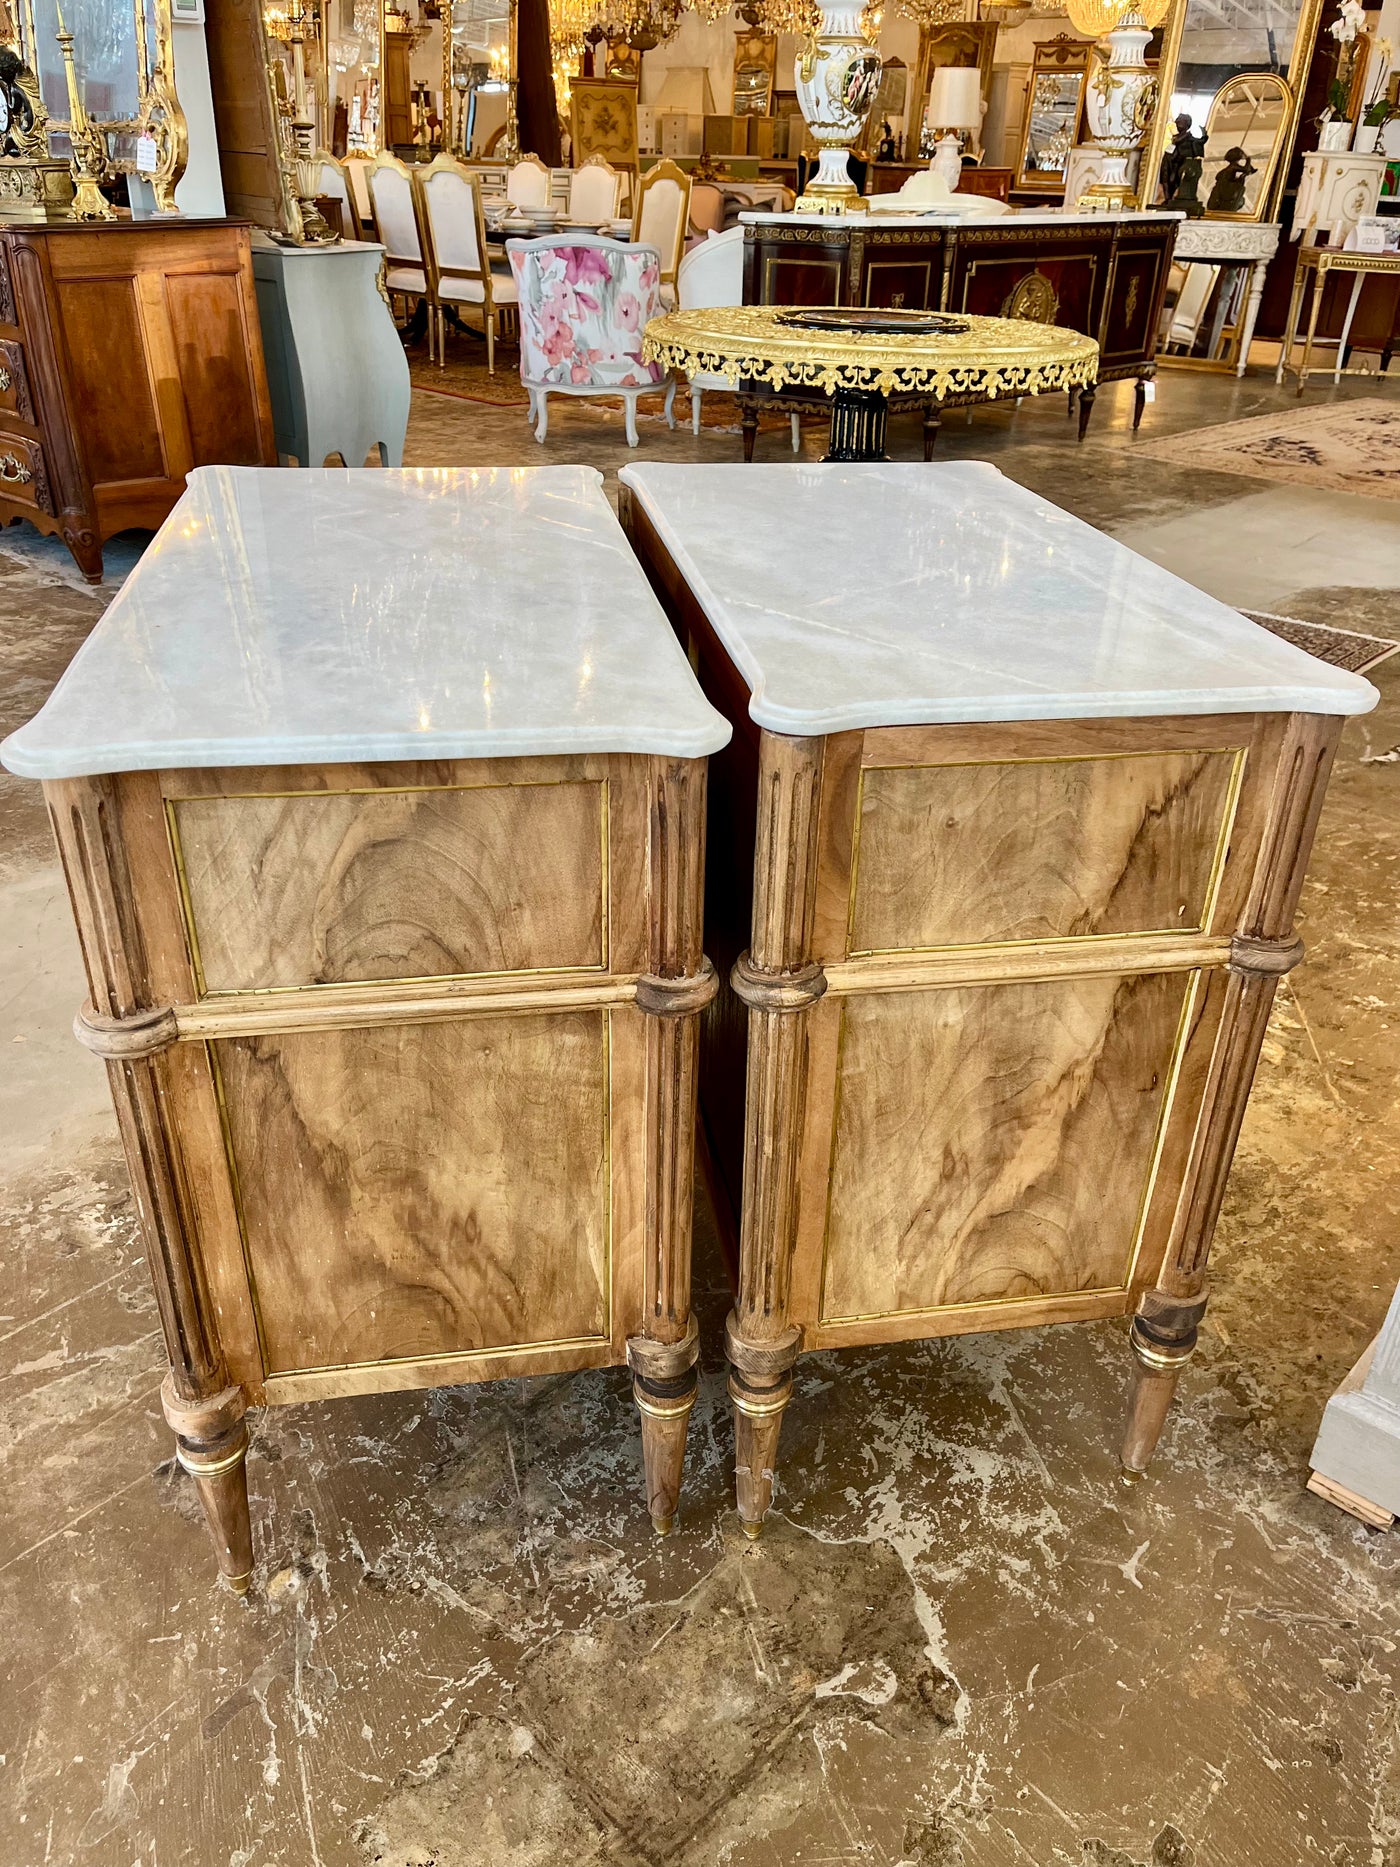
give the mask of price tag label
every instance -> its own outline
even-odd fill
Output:
[[[158,164],[158,147],[155,137],[148,135],[140,135],[136,141],[136,167],[138,174],[155,174]]]
[[[1152,380],[1148,380],[1142,385],[1144,402],[1149,403],[1155,402],[1156,388],[1156,383]]]

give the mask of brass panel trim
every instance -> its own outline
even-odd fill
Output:
[[[1130,1286],[1111,1284],[1080,1291],[1060,1292],[1041,1292],[1024,1296],[979,1298],[956,1304],[942,1304],[838,1317],[819,1315],[812,1332],[824,1335],[830,1331],[886,1322],[902,1322],[943,1315],[953,1316],[974,1311],[1011,1310],[1019,1308],[1043,1307],[1046,1303],[1096,1305],[1112,1305],[1111,1313],[1125,1313],[1132,1294]]]
[[[824,1309],[831,1236],[831,1213],[843,1083],[842,1067],[845,1032],[844,1005],[837,1047],[836,1087],[834,1096],[816,1326],[820,1330],[946,1313],[950,1314],[994,1305],[1006,1306],[1130,1294],[1140,1253],[1146,1221],[1164,1147],[1170,1110],[1173,1104],[1191,1027],[1190,1018],[1200,990],[1202,971],[1192,967],[1193,975],[1185,991],[1167,1064],[1167,1071],[1149,1150],[1122,1284],[1097,1285],[1088,1290],[1063,1292],[1043,1291],[1023,1297],[975,1298],[963,1303],[931,1305],[830,1317]],[[1043,980],[1021,979],[1017,983],[1054,983],[1057,979],[1081,975],[1058,972]],[[981,979],[961,982],[993,988],[1006,980]],[[1144,973],[1159,973],[1162,968],[1145,968]],[[1220,943],[1228,957],[1229,940]]]
[[[1068,935],[1060,939],[1071,944],[1203,933],[1211,926],[1221,887],[1243,781],[1247,747],[1222,746],[1194,748],[1176,747],[1153,750],[922,762],[864,763],[860,766],[854,803],[845,956],[847,960],[898,954],[998,951],[1019,947],[1051,947],[1061,942],[1038,938],[1008,942],[968,942],[953,946],[878,948],[854,947],[866,772],[956,770],[979,766],[1064,765],[1189,756],[1210,757],[1230,756],[1233,760],[1216,846],[1203,891],[1201,917],[1193,926],[1134,929],[1131,933]]]
[[[568,1357],[559,1371],[577,1367],[617,1365],[610,1335],[558,1339],[513,1350],[506,1348],[471,1351],[451,1351],[440,1354],[331,1365],[320,1368],[289,1371],[266,1376],[262,1386],[262,1402],[268,1405],[299,1404],[316,1398],[413,1390],[412,1388],[457,1385],[443,1370],[462,1368],[464,1380],[474,1378],[469,1371],[514,1354]],[[377,1373],[391,1378],[395,1369],[433,1371],[430,1378],[405,1382],[373,1378]],[[363,1384],[349,1385],[345,1377],[364,1376]]]
[[[607,973],[611,958],[612,898],[610,852],[610,777],[606,774],[591,778],[534,779],[436,785],[353,786],[340,789],[303,789],[162,795],[168,839],[176,875],[188,951],[196,990],[201,1000],[262,996],[284,992],[373,991],[391,985],[421,985],[440,980],[510,979],[560,976],[584,971]],[[177,805],[219,802],[402,796],[455,792],[556,788],[566,785],[594,786],[599,790],[601,952],[597,966],[524,968],[509,970],[398,976],[388,979],[335,981],[288,987],[226,987],[211,991],[207,987],[176,809]]]
[[[964,271],[962,278],[962,298],[958,310],[966,313],[969,288],[979,268],[1005,267],[1024,263],[1035,256],[1029,251],[1024,254],[999,257],[973,258]],[[1098,270],[1101,253],[1092,249],[1086,251],[1052,255],[1047,258],[1057,263],[1088,260],[1090,265],[1090,279],[1089,290],[1091,303],[1098,284]],[[1037,270],[1040,263],[1035,260]]]
[[[597,1346],[611,1348],[615,1331],[614,1280],[614,1182],[612,1153],[613,1091],[611,1009],[601,1007],[600,1032],[603,1077],[601,1101],[602,1210],[604,1247],[601,1283],[604,1323],[602,1332],[544,1341],[496,1345],[489,1348],[445,1350],[434,1354],[394,1357],[284,1369],[271,1367],[256,1274],[253,1266],[238,1162],[230,1126],[224,1082],[213,1042],[205,1043],[206,1056],[214,1084],[222,1141],[257,1337],[265,1399],[275,1399],[267,1390],[272,1383],[308,1376],[330,1376],[359,1370],[409,1365],[472,1364],[493,1359]]]
[[[775,272],[780,267],[805,267],[818,266],[828,269],[836,282],[840,281],[845,257],[812,256],[805,253],[795,258],[780,254],[765,254],[762,282],[762,302],[767,305],[776,302],[771,296]]]
[[[870,306],[872,282],[876,273],[888,270],[903,272],[917,269],[919,265],[917,258],[899,260],[870,260],[865,267],[863,304]],[[923,293],[925,305],[929,305],[933,295],[933,261],[923,261],[924,286]],[[900,294],[895,308],[903,307],[904,294]]]

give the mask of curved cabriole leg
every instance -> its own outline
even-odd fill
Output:
[[[696,1397],[698,1334],[689,1306],[699,1015],[716,994],[718,981],[702,950],[706,762],[658,759],[651,763],[648,790],[648,887],[649,971],[638,980],[635,1004],[646,1019],[646,1092],[649,1137],[645,1218],[645,1275],[642,1332],[628,1340],[627,1356],[641,1420],[648,1511],[657,1534],[670,1534],[678,1506],[689,1416]]]
[[[1244,913],[1244,928],[1232,937],[1224,1004],[1158,1287],[1142,1294],[1130,1336],[1136,1364],[1121,1459],[1125,1473],[1136,1476],[1145,1472],[1158,1442],[1181,1370],[1193,1354],[1207,1299],[1206,1278],[1209,1253],[1279,979],[1302,961],[1303,944],[1291,930],[1342,721],[1299,713],[1289,719],[1273,777],[1262,844]]]
[[[193,1480],[202,1505],[221,1576],[236,1594],[247,1593],[253,1567],[252,1535],[246,1479],[247,1430],[245,1420],[246,1403],[240,1388],[231,1387],[206,1399],[185,1400],[177,1393],[173,1371],[167,1375],[160,1394],[165,1417],[177,1436],[177,1461]]]

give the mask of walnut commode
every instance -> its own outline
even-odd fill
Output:
[[[1292,923],[1343,715],[1375,704],[1370,684],[1313,660],[982,465],[679,467],[651,464],[624,468],[624,521],[712,701],[734,724],[733,742],[711,762],[706,944],[726,985],[705,1018],[700,1107],[721,1222],[733,1234],[738,1294],[728,1324],[739,1515],[755,1535],[773,1496],[779,1435],[799,1352],[1130,1314],[1135,1370],[1122,1463],[1133,1474],[1147,1467],[1205,1306],[1208,1252],[1274,992],[1303,952]]]
[[[255,1567],[245,1476],[249,1406],[628,1364],[641,1421],[648,1510],[659,1532],[672,1527],[697,1377],[689,1272],[698,1017],[717,985],[700,943],[706,761],[729,731],[704,701],[589,469],[551,468],[499,473],[202,472],[39,716],[6,744],[9,767],[42,778],[75,910],[91,995],[76,1032],[106,1062],[170,1356],[164,1409],[205,1507],[223,1576],[241,1590]]]

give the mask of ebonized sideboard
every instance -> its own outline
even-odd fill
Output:
[[[1029,318],[1070,328],[1096,339],[1102,352],[1098,382],[1137,377],[1134,427],[1139,423],[1154,370],[1157,335],[1180,216],[1155,212],[1069,215],[1049,212],[902,222],[891,217],[746,216],[743,301],[747,304],[831,305],[939,310]],[[1089,389],[1080,394],[1080,434],[1086,430],[1095,394]]]

